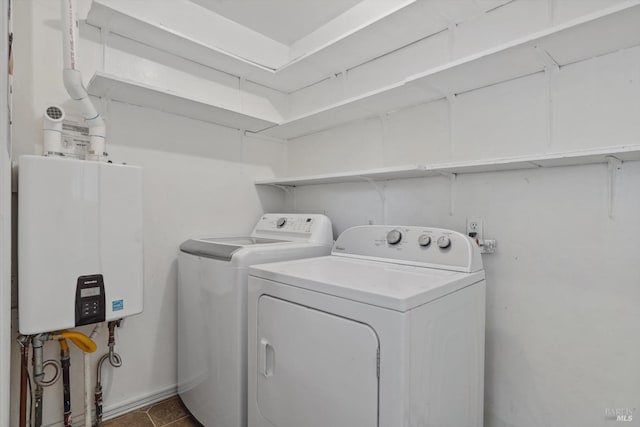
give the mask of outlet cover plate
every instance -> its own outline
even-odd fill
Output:
[[[468,217],[466,225],[466,231],[467,235],[478,242],[482,242],[484,237],[483,232],[483,220],[479,217]]]

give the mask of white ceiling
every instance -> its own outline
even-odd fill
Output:
[[[191,1],[216,13],[264,35],[283,44],[290,45],[343,13],[360,2],[362,0],[191,0]]]

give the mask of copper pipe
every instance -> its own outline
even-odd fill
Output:
[[[19,427],[26,427],[27,409],[27,392],[28,370],[28,361],[29,355],[28,338],[24,337],[20,337],[19,342],[21,346],[21,365],[20,388],[20,392]]]

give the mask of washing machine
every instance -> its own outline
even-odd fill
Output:
[[[259,265],[250,268],[248,292],[249,385],[248,427],[478,427],[483,425],[484,327],[485,323],[485,276],[478,246],[467,236],[450,230],[422,227],[361,226],[348,229],[339,236],[329,256]]]
[[[252,264],[328,255],[333,244],[331,221],[324,215],[290,214],[266,214],[261,216],[250,235],[241,237],[219,237],[188,240],[181,245],[178,260],[178,392],[190,412],[206,427],[245,427],[247,422],[247,268]]]

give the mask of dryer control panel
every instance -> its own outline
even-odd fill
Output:
[[[455,231],[444,229],[414,226],[377,226],[373,225],[353,227],[346,230],[341,234],[335,243],[331,255],[381,260],[392,260],[396,263],[467,272],[473,272],[483,269],[479,246],[466,235]]]

